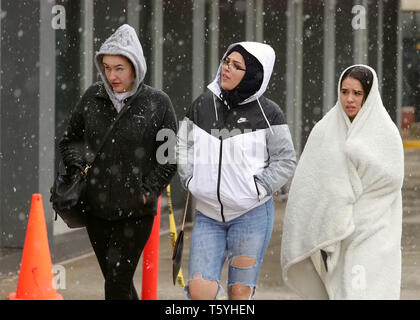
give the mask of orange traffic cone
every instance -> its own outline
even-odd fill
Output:
[[[142,285],[142,293],[141,300],[157,300],[158,279],[159,251],[160,229],[161,205],[161,195],[158,199],[157,210],[157,215],[155,216],[151,234],[145,247],[143,253]]]
[[[62,295],[58,294],[53,286],[53,278],[52,263],[49,249],[47,231],[41,194],[33,194],[26,233],[20,271],[16,293],[9,293],[9,300],[63,300]]]

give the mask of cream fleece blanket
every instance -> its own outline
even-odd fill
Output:
[[[285,283],[303,298],[310,299],[400,299],[401,267],[401,254],[402,208],[401,191],[404,173],[403,149],[400,134],[384,107],[378,89],[378,81],[375,71],[369,67],[365,66],[373,72],[374,79],[370,93],[361,109],[354,120],[350,122],[339,101],[313,128],[300,159],[290,188],[283,228],[281,259],[282,272]],[[321,248],[328,252],[327,264],[328,272],[320,273],[314,257],[319,254]],[[341,90],[338,85],[338,98]]]

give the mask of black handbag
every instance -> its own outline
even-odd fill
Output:
[[[177,237],[173,251],[172,260],[172,266],[173,284],[175,285],[178,274],[181,267],[182,258],[184,242],[184,227],[187,209],[188,208],[189,196],[190,194],[188,190],[187,195],[186,203],[185,205],[183,221],[181,229]]]
[[[86,175],[89,168],[88,165],[84,171],[77,171],[72,174],[67,174],[67,172],[63,174],[58,174],[51,189],[51,194],[50,201],[55,212],[56,213],[55,220],[57,220],[57,214],[62,218],[69,228],[79,228],[85,226],[86,208],[85,201]]]
[[[97,157],[105,142],[115,125],[125,111],[130,107],[130,103],[137,95],[139,91],[135,95],[131,97],[118,114],[116,118],[106,132],[96,154],[91,162],[87,164],[84,170],[77,170],[71,173],[67,171],[63,174],[58,173],[56,177],[53,185],[50,191],[51,194],[50,201],[55,212],[56,213],[55,220],[57,220],[57,215],[60,216],[69,228],[80,228],[86,226],[86,216],[89,210],[86,205],[85,192],[87,184],[87,171],[92,167],[93,163]]]

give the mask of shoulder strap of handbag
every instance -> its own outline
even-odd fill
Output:
[[[87,172],[91,167],[99,154],[106,141],[114,127],[117,122],[127,110],[131,107],[131,103],[139,94],[141,90],[141,88],[139,88],[136,93],[132,96],[130,98],[124,105],[113,122],[112,123],[107,130],[101,143],[92,161],[86,165],[85,169],[82,171],[86,174]]]
[[[183,232],[185,223],[187,210],[188,209],[189,199],[190,193],[187,189],[187,195],[184,211],[183,221],[181,229]]]

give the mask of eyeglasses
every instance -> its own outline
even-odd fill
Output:
[[[227,66],[230,71],[230,65],[232,65],[234,70],[237,70],[246,71],[246,69],[244,69],[239,66],[233,62],[229,62],[225,59],[223,59],[219,62],[222,64],[222,67]]]

